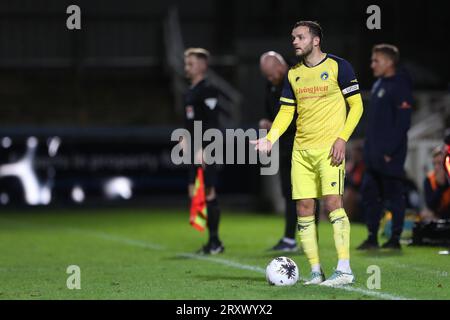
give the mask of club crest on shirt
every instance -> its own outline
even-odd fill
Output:
[[[204,102],[212,111],[216,107],[218,99],[216,98],[208,98],[204,100]]]
[[[377,94],[378,98],[382,98],[384,96],[385,92],[384,88],[381,88],[378,92]]]
[[[329,75],[328,72],[324,71],[326,72],[323,72],[320,76],[321,79],[324,80],[328,79]]]
[[[189,120],[194,119],[195,113],[194,115],[194,110],[193,106],[189,105],[190,106],[186,106],[186,118],[189,119]]]

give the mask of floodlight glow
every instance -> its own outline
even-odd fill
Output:
[[[7,193],[4,193],[0,194],[0,203],[3,205],[5,205],[9,203],[9,195]]]
[[[48,147],[48,153],[50,157],[52,157],[56,156],[57,153],[60,145],[61,143],[61,139],[58,137],[53,137],[47,140]]]
[[[85,198],[85,194],[83,190],[80,186],[75,186],[72,190],[71,194],[72,198],[75,202],[79,203],[83,202]]]
[[[48,204],[51,200],[51,191],[49,185],[41,185],[39,182],[33,167],[33,163],[38,141],[36,137],[31,137],[27,139],[27,149],[23,158],[14,163],[4,164],[0,166],[0,177],[13,176],[18,178],[24,190],[25,200],[27,204],[31,205]]]
[[[132,183],[130,179],[125,177],[116,177],[109,180],[105,183],[104,188],[105,195],[109,198],[115,198],[119,197],[125,199],[130,199],[132,196]]]
[[[3,137],[1,141],[1,143],[2,147],[6,149],[7,148],[8,148],[12,145],[12,141],[10,137]]]

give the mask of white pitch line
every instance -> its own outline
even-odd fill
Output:
[[[204,256],[196,254],[188,253],[178,253],[177,256],[185,257],[193,259],[204,260],[213,262],[240,269],[253,271],[265,274],[265,269],[257,266],[247,265],[236,262],[229,260],[219,258]]]
[[[416,266],[398,263],[397,262],[393,262],[386,260],[381,259],[383,258],[376,257],[373,259],[380,263],[380,265],[384,264],[388,264],[393,267],[401,269],[405,269],[412,270],[423,273],[431,274],[440,277],[448,277],[449,273],[449,271],[437,270],[430,268]]]
[[[158,244],[152,243],[145,241],[132,239],[121,237],[107,233],[101,232],[88,231],[84,231],[82,232],[88,233],[99,238],[101,238],[107,240],[115,241],[121,243],[153,250],[163,250],[166,248],[163,246]]]
[[[234,261],[221,258],[210,257],[196,254],[188,253],[177,253],[176,255],[188,258],[209,261],[215,263],[222,264],[231,267],[243,270],[247,270],[265,274],[265,269],[257,266],[248,265],[239,263]],[[362,288],[352,287],[335,287],[332,289],[339,289],[347,291],[360,293],[366,295],[387,300],[413,300],[413,299],[387,293],[371,290],[367,290]],[[90,232],[92,235],[96,235],[104,239],[117,241],[125,244],[138,246],[147,248],[152,249],[160,250],[164,247],[153,243],[146,246],[142,246],[147,242],[143,241],[138,241],[122,237],[118,237],[108,234],[107,238],[103,233]]]
[[[335,289],[340,289],[353,292],[357,292],[362,294],[369,295],[379,298],[387,300],[415,300],[417,299],[408,298],[387,293],[377,291],[373,290],[368,290],[356,287],[344,286],[342,287],[338,287]]]
[[[222,264],[239,269],[255,271],[265,274],[265,270],[263,268],[255,266],[242,264],[233,261],[220,258],[216,258],[199,255],[187,253],[180,253],[176,255],[188,257],[195,259],[204,260]],[[416,300],[396,295],[381,292],[373,290],[367,290],[362,288],[346,286],[340,287],[330,287],[333,289],[339,289],[348,291],[355,292],[387,300]]]
[[[441,277],[448,277],[448,272],[446,271],[437,270],[429,269],[423,267],[413,266],[403,264],[399,264],[388,261],[383,261],[383,263],[388,263],[389,265],[404,269],[413,270],[419,272],[426,273]]]
[[[145,241],[127,238],[103,232],[97,231],[74,228],[65,228],[68,230],[88,234],[105,240],[114,241],[133,246],[154,250],[162,250],[166,248],[162,245]],[[239,269],[253,271],[261,273],[266,273],[263,268],[256,266],[242,264],[237,262],[225,259],[205,256],[189,253],[177,253],[177,255],[189,258],[208,261],[225,265]],[[413,300],[413,299],[372,290],[368,290],[355,287],[337,287],[333,289],[339,289],[354,292],[356,292],[378,298],[389,300]],[[11,221],[17,223],[18,222],[11,219],[4,219],[2,216],[1,219]],[[21,223],[29,226],[31,224]]]
[[[140,240],[132,239],[103,232],[71,228],[66,228],[72,231],[85,233],[102,239],[121,243],[132,246],[135,246],[147,249],[158,250],[162,250],[166,248],[161,245]],[[189,253],[177,253],[176,255],[193,259],[203,260],[212,262],[243,270],[247,270],[265,274],[265,269],[257,266],[248,265],[225,259],[205,256]],[[404,297],[376,291],[353,287],[339,287],[335,288],[352,292],[356,292],[378,298],[389,300],[411,300],[411,299]]]
[[[87,229],[75,228],[63,228],[65,229],[77,232],[90,233],[91,235],[109,240],[116,241],[138,246],[145,248],[157,250],[163,250],[166,248],[159,244],[151,243],[147,241],[144,241],[126,238],[121,237],[107,233]],[[448,277],[449,273],[448,271],[436,270],[429,268],[422,267],[402,264],[392,262],[375,257],[374,259],[392,266],[399,269],[406,269],[413,270],[424,273],[432,274],[439,277]],[[35,227],[38,226],[34,223],[29,223],[8,218],[0,217],[0,219],[18,225],[30,227]],[[54,228],[54,225],[38,225],[41,226],[45,226],[49,228]],[[191,253],[185,253],[188,255]]]
[[[167,248],[165,246],[147,241],[132,239],[108,233],[102,231],[98,231],[90,229],[86,229],[70,227],[63,227],[65,230],[77,233],[81,233],[83,234],[92,236],[103,239],[117,242],[130,245],[153,250],[163,250]]]

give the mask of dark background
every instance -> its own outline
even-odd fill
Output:
[[[272,49],[292,57],[290,34],[293,25],[297,20],[319,20],[324,30],[323,50],[348,59],[353,65],[363,89],[369,89],[373,80],[369,67],[370,51],[374,44],[382,42],[394,43],[400,48],[402,61],[413,77],[416,89],[448,90],[448,72],[450,70],[448,44],[450,25],[444,2],[420,1],[276,1],[264,0],[252,1],[218,0],[189,1],[101,0],[71,1],[59,0],[1,0],[0,5],[0,67],[1,125],[67,125],[148,126],[181,124],[181,115],[174,112],[170,76],[166,68],[163,23],[170,7],[177,7],[185,46],[200,46],[209,49],[213,55],[212,67],[243,93],[242,123],[253,123],[261,115],[262,92],[264,85],[258,69],[258,58],[262,52]],[[79,4],[82,14],[82,30],[69,31],[66,27],[66,8],[71,4]],[[381,30],[367,30],[366,25],[366,7],[377,3],[381,9]]]
[[[63,0],[1,0],[0,5],[0,137],[11,137],[14,146],[1,149],[3,163],[19,158],[27,137],[36,136],[42,141],[55,135],[63,138],[62,151],[88,155],[94,151],[106,154],[152,155],[158,164],[152,170],[136,168],[119,171],[77,171],[70,167],[56,170],[57,192],[63,194],[69,190],[71,181],[78,179],[90,185],[100,184],[104,176],[126,174],[140,178],[136,193],[143,199],[160,199],[162,194],[168,196],[185,194],[185,169],[171,167],[166,156],[172,146],[169,132],[182,125],[183,115],[176,106],[177,93],[171,84],[173,76],[168,65],[164,34],[164,24],[170,8],[177,8],[184,47],[198,46],[207,48],[212,54],[211,67],[242,94],[238,115],[233,120],[233,127],[255,127],[263,115],[264,80],[259,71],[259,57],[264,51],[275,50],[290,58],[294,58],[291,46],[291,29],[297,20],[315,20],[320,22],[324,31],[323,50],[345,58],[353,64],[367,103],[367,93],[374,81],[369,66],[372,45],[382,42],[393,43],[400,48],[402,65],[411,74],[416,92],[446,92],[449,88],[449,18],[444,1],[287,1],[263,0],[253,1],[219,0],[188,1],[104,0],[69,1]],[[221,171],[222,181],[219,189],[224,194],[249,195],[244,202],[258,195],[259,177],[255,167],[231,166]],[[66,29],[66,8],[72,4],[80,5],[82,30]],[[368,30],[366,7],[375,3],[381,7],[381,30]],[[11,200],[21,187],[13,178],[0,179],[0,192],[8,193]],[[364,118],[355,133],[355,137],[364,137]],[[45,157],[45,148],[40,151]]]

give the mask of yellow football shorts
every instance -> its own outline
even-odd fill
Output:
[[[342,195],[344,189],[345,167],[345,160],[338,166],[331,166],[331,157],[328,157],[331,147],[327,148],[302,150],[293,150],[292,157],[291,179],[292,187],[292,200],[302,199],[319,198],[325,195]]]

